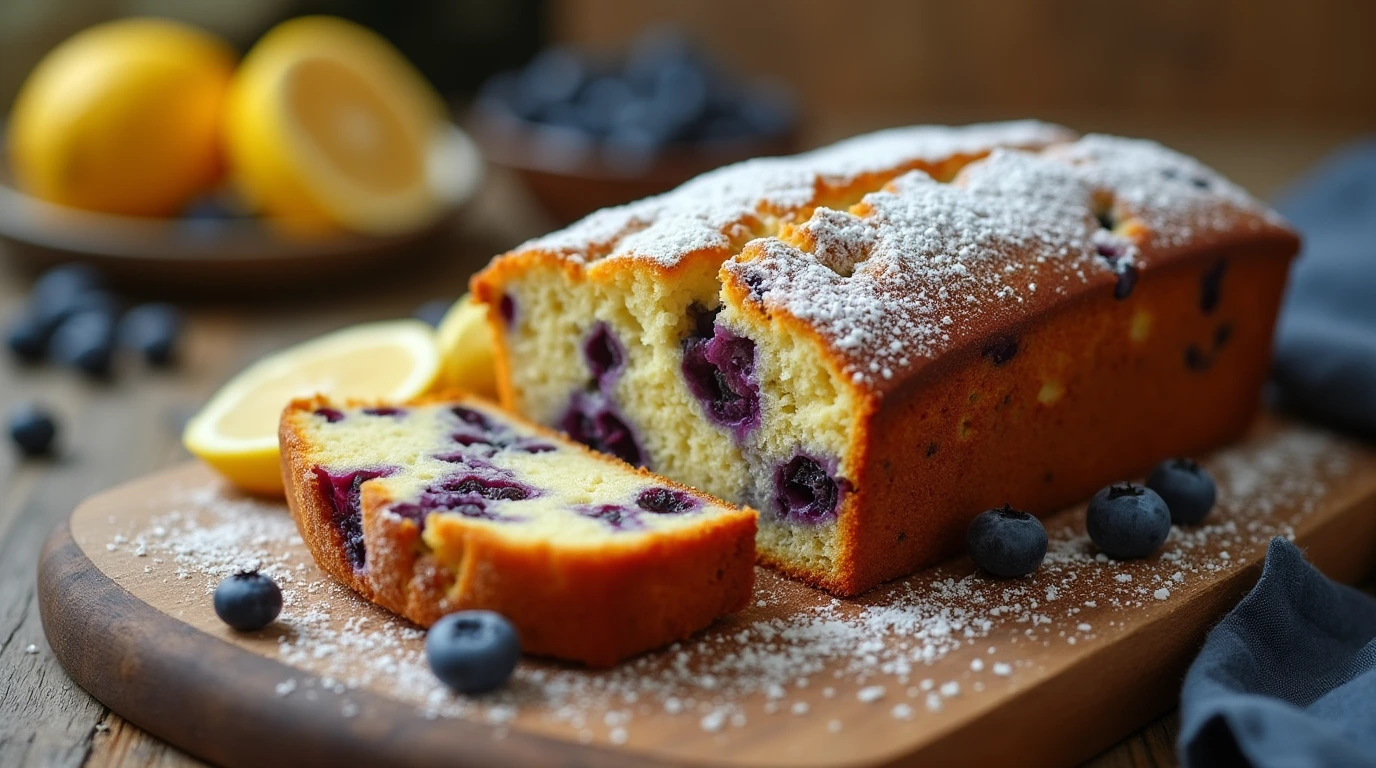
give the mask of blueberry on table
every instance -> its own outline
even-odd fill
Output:
[[[109,374],[113,355],[115,336],[115,322],[112,315],[103,311],[92,310],[80,312],[65,319],[54,332],[50,344],[50,351],[54,360],[61,364],[81,371],[93,377],[103,377]]]
[[[412,316],[437,328],[456,300],[450,299],[435,299],[426,302],[415,309]]]
[[[1041,564],[1047,551],[1048,537],[1043,525],[1036,517],[1006,505],[1002,508],[991,509],[975,517],[967,530],[967,551],[978,567],[993,575],[1008,578],[1025,576],[1031,573]]]
[[[179,337],[184,323],[182,313],[173,305],[162,303],[151,303],[134,307],[120,320],[118,332],[120,340],[125,346],[140,353],[148,363],[158,366],[169,365],[175,357]]]
[[[1162,462],[1151,471],[1146,483],[1147,487],[1157,493],[1167,503],[1173,524],[1194,525],[1203,521],[1215,504],[1217,491],[1215,482],[1206,470],[1193,460],[1186,458],[1177,458]]]
[[[283,603],[281,590],[273,579],[257,571],[239,572],[223,580],[216,589],[213,596],[214,609],[221,620],[236,630],[245,632],[260,630],[272,623],[280,613]]]
[[[18,405],[10,413],[8,423],[10,438],[25,456],[42,456],[51,452],[57,429],[56,421],[51,414],[37,405],[31,403]]]
[[[521,654],[519,638],[514,626],[503,616],[492,611],[471,610],[445,615],[428,630],[425,645],[426,655],[433,672],[441,681],[458,692],[469,694],[486,692],[503,686],[513,672]]]
[[[37,306],[44,306],[64,303],[79,295],[98,290],[103,287],[103,281],[99,272],[93,268],[83,264],[65,264],[46,271],[35,281],[30,291],[30,301]]]
[[[1099,491],[1090,501],[1087,512],[1087,531],[1091,539],[1105,554],[1118,559],[1144,558],[1155,552],[1166,540],[1171,528],[1171,514],[1166,502],[1154,491],[1140,485],[1122,483],[1109,486]]]
[[[26,309],[21,311],[11,318],[6,327],[5,334],[6,345],[17,358],[24,362],[32,363],[41,360],[46,353],[50,333],[31,311]]]

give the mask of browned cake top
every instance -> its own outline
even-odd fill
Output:
[[[717,170],[664,195],[597,213],[566,229],[528,243],[516,250],[552,252],[574,263],[614,269],[672,265],[696,252],[721,253],[723,279],[765,312],[790,314],[815,329],[836,355],[852,382],[878,392],[891,390],[931,359],[1097,288],[1129,294],[1139,272],[1202,249],[1245,241],[1268,242],[1274,250],[1297,250],[1297,238],[1274,212],[1196,160],[1147,141],[1091,134],[1078,139],[1065,128],[1030,121],[953,128],[913,127],[875,133],[795,157],[759,159]],[[844,188],[850,181],[892,177],[895,169],[937,166],[950,157],[965,163],[952,179],[937,179],[921,170],[907,171],[845,211],[822,207],[822,190]],[[778,235],[751,240],[738,255],[729,250],[762,231]]]

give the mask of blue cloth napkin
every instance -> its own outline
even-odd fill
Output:
[[[1182,689],[1180,758],[1188,768],[1218,766],[1376,768],[1376,599],[1330,581],[1308,564],[1293,544],[1278,538],[1271,542],[1261,578],[1249,595],[1211,632]],[[1376,143],[1375,139],[1338,152],[1275,204],[1304,235],[1306,249],[1294,269],[1278,328],[1273,387],[1279,406],[1345,431],[1376,438]]]
[[[1277,201],[1275,207],[1303,233],[1305,250],[1294,266],[1278,329],[1274,373],[1275,389],[1280,406],[1339,429],[1371,437],[1376,435],[1376,140],[1370,140],[1339,151]]]
[[[1203,649],[1186,676],[1182,695],[1180,755],[1187,768],[1222,766],[1376,768],[1376,600],[1354,589],[1331,582],[1308,564],[1294,544],[1278,537],[1271,542],[1259,584],[1211,631]]]

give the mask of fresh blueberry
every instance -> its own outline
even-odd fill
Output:
[[[114,296],[103,289],[103,282],[98,272],[83,265],[65,265],[48,271],[36,280],[30,291],[29,305],[35,317],[50,332],[67,317],[87,309],[98,309],[114,312],[118,310],[118,303]]]
[[[223,580],[216,589],[213,596],[214,609],[221,620],[236,630],[246,632],[260,630],[272,623],[280,613],[283,603],[281,590],[273,579],[257,571],[239,572]]]
[[[482,610],[468,610],[444,616],[431,627],[426,635],[425,650],[432,671],[442,682],[459,692],[467,694],[483,693],[501,687],[509,679],[521,655],[519,637],[513,625],[499,613]]]
[[[177,344],[184,321],[180,310],[170,304],[160,303],[151,303],[134,307],[120,320],[118,332],[121,342],[129,348],[138,351],[148,363],[158,366],[168,365],[175,357]]]
[[[520,75],[520,86],[523,97],[543,105],[571,102],[585,80],[585,64],[574,52],[558,48],[552,48],[540,54],[528,64]]]
[[[1099,491],[1090,501],[1087,513],[1087,532],[1096,545],[1107,555],[1120,559],[1142,558],[1151,555],[1163,544],[1170,532],[1171,514],[1166,502],[1153,490],[1134,484],[1122,483],[1109,486]]]
[[[25,309],[16,314],[10,321],[6,328],[6,344],[13,354],[22,361],[31,363],[39,361],[45,355],[50,334],[42,322],[38,320],[32,311]]]
[[[1007,506],[988,510],[975,517],[967,530],[966,543],[968,552],[978,567],[991,574],[1007,578],[1026,576],[1034,571],[1043,561],[1048,545],[1048,536],[1042,523],[1034,516]]]
[[[1196,525],[1203,521],[1215,504],[1217,491],[1215,481],[1194,459],[1178,458],[1162,462],[1153,469],[1148,477],[1146,485],[1160,496],[1168,506],[1173,524]]]
[[[437,328],[455,302],[451,299],[435,299],[426,302],[415,309],[412,316]]]
[[[51,414],[37,405],[29,403],[19,405],[11,411],[8,421],[10,438],[25,456],[42,456],[51,452],[57,429],[55,420]]]
[[[50,345],[51,354],[58,363],[81,371],[93,377],[103,377],[109,374],[113,353],[115,334],[115,323],[112,316],[107,312],[92,310],[80,312],[65,319],[54,332]]]

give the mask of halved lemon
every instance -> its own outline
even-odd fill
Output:
[[[436,333],[442,359],[442,377],[446,387],[460,389],[492,399],[497,395],[492,332],[487,320],[487,307],[465,294],[446,314],[438,326]]]
[[[226,136],[231,169],[246,198],[274,220],[294,230],[349,229],[380,236],[413,230],[437,218],[444,204],[429,176],[430,152],[445,126],[443,102],[419,72],[383,38],[360,26],[332,16],[309,16],[286,21],[271,30],[248,52],[232,83],[226,107]]]
[[[320,393],[334,397],[405,401],[429,392],[440,374],[441,363],[434,332],[426,323],[416,320],[398,320],[352,326],[262,358],[229,381],[187,425],[183,435],[184,446],[241,489],[265,495],[282,494],[283,488],[280,472],[277,430],[281,411],[293,398]]]

